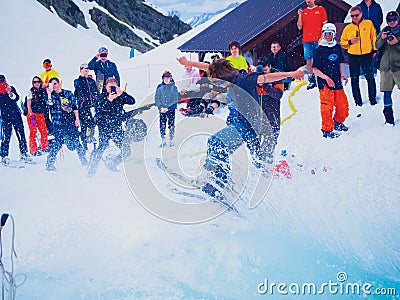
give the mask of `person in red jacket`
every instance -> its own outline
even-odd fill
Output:
[[[316,5],[314,0],[305,0],[306,7],[298,9],[298,16],[297,26],[299,30],[303,29],[303,39],[302,39],[304,51],[304,58],[306,61],[306,67],[309,74],[309,84],[306,89],[311,89],[316,87],[316,80],[314,75],[312,72],[313,59],[315,51],[318,46],[318,42],[320,38],[323,24],[328,21],[326,11],[324,7]]]

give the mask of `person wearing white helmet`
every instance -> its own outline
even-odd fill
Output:
[[[344,59],[341,47],[335,40],[336,32],[336,28],[334,24],[330,23],[325,23],[322,28],[322,37],[319,46],[316,50],[313,65],[313,72],[317,77],[317,83],[320,93],[320,109],[322,121],[322,126],[321,130],[324,138],[335,138],[341,135],[334,131],[347,131],[348,127],[343,124],[349,114],[349,105],[348,100],[343,88],[342,81],[347,82],[347,77],[345,77],[343,67]]]

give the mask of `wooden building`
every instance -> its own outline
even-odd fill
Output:
[[[215,52],[221,52],[225,55],[229,54],[228,44],[232,41],[236,40],[241,44],[243,53],[248,52],[254,61],[270,53],[270,46],[271,42],[276,41],[281,42],[282,50],[287,53],[292,70],[304,64],[302,41],[302,31],[297,29],[298,10],[301,5],[305,4],[305,0],[247,0],[229,13],[185,43],[177,48],[183,52],[194,52],[199,54],[200,61],[203,61],[206,53]],[[337,37],[339,37],[344,26],[343,22],[346,17],[351,6],[343,0],[317,0],[316,4],[321,5],[326,9],[329,22],[337,24],[338,32]]]

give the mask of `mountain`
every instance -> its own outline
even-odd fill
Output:
[[[209,20],[215,16],[224,12],[235,8],[239,6],[241,4],[238,2],[234,2],[229,5],[224,9],[211,13],[204,13],[199,16],[196,16],[187,20],[186,19],[186,23],[193,27],[193,28],[198,26]]]
[[[70,25],[76,28],[80,25],[87,30],[89,27],[85,19],[85,15],[89,16],[91,21],[97,25],[98,31],[107,36],[119,45],[134,48],[142,53],[146,52],[186,32],[192,28],[189,25],[183,22],[176,16],[168,16],[164,15],[142,1],[136,0],[122,0],[118,1],[98,0],[36,0],[50,11],[57,14],[60,18]],[[135,31],[141,31],[147,34],[148,38],[143,38],[142,34],[139,34]]]

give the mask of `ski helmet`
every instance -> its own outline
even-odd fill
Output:
[[[331,33],[333,35],[333,39],[335,38],[336,34],[336,28],[334,24],[332,23],[325,23],[322,28],[322,35],[323,37],[325,33]]]

